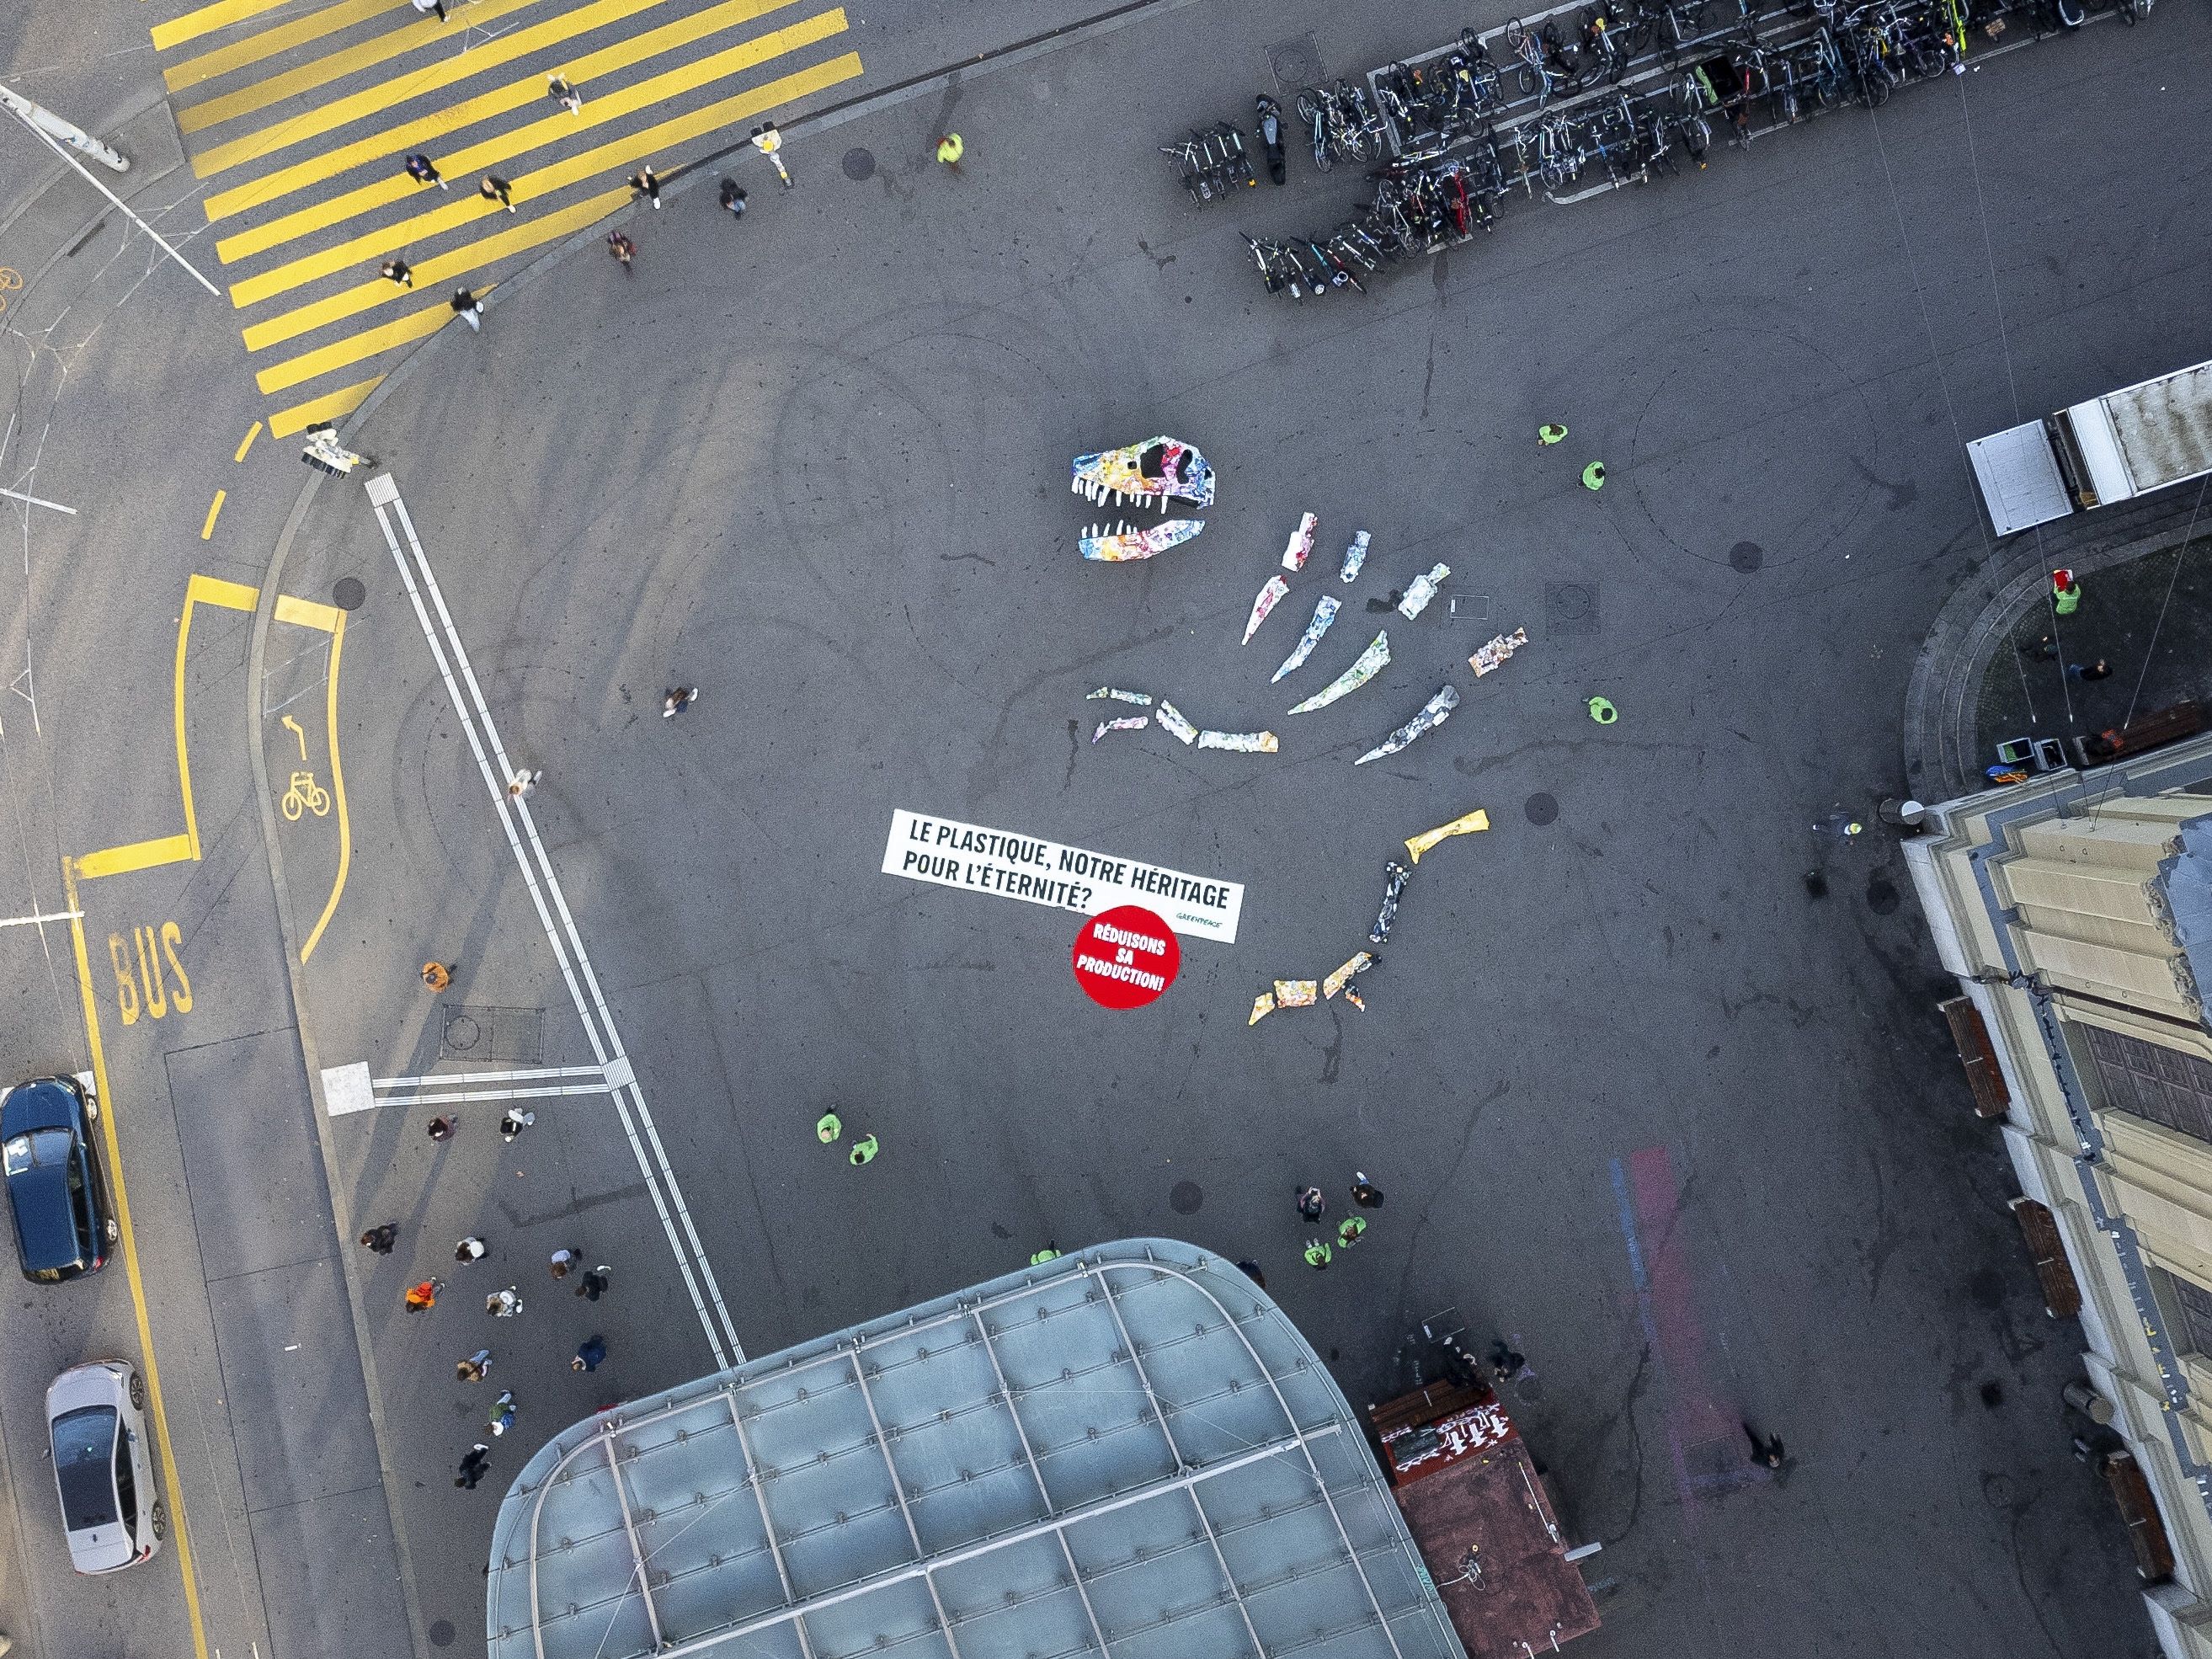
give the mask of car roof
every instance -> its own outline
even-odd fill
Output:
[[[82,1094],[73,1081],[59,1078],[30,1079],[12,1088],[0,1102],[0,1139],[40,1127],[70,1127],[78,1121],[82,1109]]]
[[[7,1186],[23,1266],[27,1270],[53,1270],[79,1265],[84,1261],[65,1170],[45,1165],[8,1176]]]

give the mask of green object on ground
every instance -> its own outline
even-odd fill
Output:
[[[1030,1265],[1033,1267],[1042,1265],[1059,1257],[1061,1253],[1054,1247],[1049,1247],[1033,1252],[1030,1259]]]

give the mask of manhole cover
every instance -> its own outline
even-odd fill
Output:
[[[453,1625],[449,1621],[438,1619],[428,1626],[428,1636],[432,1645],[441,1647],[451,1645],[454,1639],[455,1632]]]
[[[1188,1181],[1176,1182],[1171,1191],[1169,1200],[1176,1212],[1185,1215],[1194,1213],[1201,1207],[1204,1197],[1202,1189],[1197,1183]]]
[[[1540,792],[1530,796],[1524,804],[1524,815],[1532,824],[1547,825],[1554,822],[1559,815],[1559,805],[1551,793]]]
[[[2002,1474],[1991,1474],[1984,1477],[1983,1486],[1985,1500],[1992,1508],[2003,1509],[2011,1506],[2015,1495],[2015,1486],[2011,1478]]]
[[[1899,908],[1900,902],[1899,890],[1885,876],[1876,873],[1870,878],[1866,890],[1866,901],[1870,909],[1878,915],[1888,915]]]
[[[475,1019],[465,1015],[454,1015],[446,1021],[443,1035],[443,1044],[449,1052],[465,1053],[473,1050],[482,1036],[482,1028]]]
[[[1729,556],[1729,561],[1732,568],[1740,573],[1749,574],[1759,569],[1763,562],[1763,550],[1757,543],[1741,540],[1731,548]]]
[[[332,592],[333,603],[341,610],[350,611],[357,610],[366,599],[366,586],[359,579],[349,576],[339,580],[334,586]]]
[[[1313,35],[1310,32],[1266,48],[1270,70],[1280,90],[1291,94],[1302,88],[1320,86],[1326,78],[1326,72]]]
[[[1554,635],[1591,634],[1599,631],[1599,589],[1595,583],[1547,583],[1545,587],[1545,603],[1548,630]]]
[[[871,150],[862,147],[854,147],[845,152],[841,164],[846,177],[854,181],[865,181],[872,176],[876,168],[876,161]]]

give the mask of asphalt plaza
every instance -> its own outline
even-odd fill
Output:
[[[1048,1240],[1169,1231],[1266,1264],[1356,1399],[1388,1385],[1407,1324],[1449,1302],[1528,1352],[1542,1389],[1522,1402],[1612,1578],[1606,1647],[1744,1641],[1784,1611],[1844,1650],[1885,1651],[1909,1629],[1951,1652],[2008,1651],[2049,1620],[2063,1650],[2142,1643],[2115,1529],[2045,1408],[2069,1361],[1985,1194],[1996,1177],[1928,1007],[1934,969],[1888,849],[1821,848],[1814,823],[1888,786],[1903,672],[1945,582],[1979,554],[1953,426],[2006,420],[2009,374],[2152,372],[2201,247],[2072,245],[2050,271],[2035,210],[1990,203],[2008,327],[1999,343],[1954,106],[1938,95],[1756,145],[1742,167],[1524,222],[1358,301],[1292,312],[1258,294],[1225,222],[1180,202],[1143,139],[1246,88],[1218,85],[1188,30],[1252,70],[1281,23],[1229,7],[1174,33],[1135,27],[962,87],[964,178],[930,170],[935,110],[895,106],[837,134],[877,157],[867,183],[823,181],[757,207],[734,252],[704,193],[671,195],[629,289],[610,270],[495,313],[499,350],[447,349],[369,417],[362,441],[393,464],[507,743],[547,775],[530,805],[658,1125],[751,1352],[983,1278]],[[342,907],[311,969],[303,1013],[325,1051],[428,1073],[443,1030],[407,976],[450,950],[472,1006],[549,1011],[538,1065],[581,1063],[590,1050],[375,523],[360,495],[323,486],[283,574],[288,592],[366,584],[349,652],[382,754],[356,782],[362,910]],[[349,1206],[408,1202],[427,1239],[495,1219],[520,1262],[579,1223],[633,1244],[611,1346],[628,1394],[708,1368],[639,1173],[609,1112],[562,1109],[506,1159],[487,1132],[434,1157],[415,1124],[365,1113],[339,1173]],[[1407,626],[1390,670],[1272,757],[1080,741],[1087,688],[1163,687],[1228,724],[1278,711],[1235,637],[1286,529],[1310,508],[1328,535],[1369,528],[1376,588],[1446,559],[1495,605],[1479,634],[1440,609]],[[1135,1015],[1092,1008],[1066,970],[1069,915],[890,880],[878,872],[890,813],[909,805],[1246,884],[1236,945],[1196,945],[1170,994]],[[2039,189],[2100,180],[2116,221],[2158,218],[2177,183],[2101,128],[2053,135],[2043,119],[2061,82],[2125,95],[2203,26],[2179,13],[2008,61],[1972,87],[1979,153],[2033,158]],[[1222,476],[1207,536],[1133,570],[1083,567],[1060,472],[1072,455],[1165,429],[1201,444]],[[1253,991],[1366,928],[1382,864],[1406,838],[1482,805],[1496,828],[1425,859],[1358,1012],[1240,1023]],[[385,1373],[427,1490],[412,1531],[465,1540],[489,1514],[440,1487],[462,1443],[447,1343],[401,1330]],[[1358,1165],[1394,1189],[1394,1206],[1330,1275],[1299,1280],[1288,1186]],[[1380,769],[1350,765],[1495,630],[1532,637],[1441,729]],[[580,1334],[566,1316],[526,1337],[525,1424],[566,1422],[604,1394],[555,1370]],[[1784,1425],[1802,1464],[1787,1487],[1745,1475],[1734,1411]],[[830,1105],[884,1148],[859,1171],[805,1133]],[[1581,488],[1579,449],[1538,450],[1536,424],[1562,416],[1610,466],[1602,496]],[[460,1619],[474,1574],[416,1547],[425,1601]],[[586,337],[622,365],[623,413],[597,400]],[[936,283],[861,275],[891,238]],[[654,718],[671,675],[709,693],[685,722]],[[1116,190],[1066,132],[1114,133]],[[1826,860],[1837,898],[1808,906],[1799,878]],[[1971,1404],[1983,1375],[2010,1380],[2002,1412]],[[1553,592],[1573,588],[1575,628],[1543,625]],[[1939,1547],[1972,1598],[1918,1571]],[[1883,1593],[1836,1602],[1838,1571]]]

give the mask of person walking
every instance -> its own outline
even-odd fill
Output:
[[[1501,1386],[1518,1376],[1526,1370],[1526,1357],[1511,1347],[1502,1336],[1493,1339],[1489,1352],[1489,1360],[1495,1386]]]
[[[1780,1470],[1786,1456],[1784,1443],[1779,1435],[1762,1437],[1751,1423],[1745,1421],[1742,1427],[1750,1443],[1752,1461],[1770,1469]]]
[[[411,0],[412,7],[421,15],[434,14],[441,24],[449,21],[443,0]]]
[[[957,175],[959,171],[959,164],[964,154],[964,142],[960,134],[955,131],[947,133],[941,137],[936,147],[936,160]]]
[[[724,178],[720,182],[719,198],[720,205],[735,218],[741,218],[747,210],[748,199],[747,192],[732,179]]]
[[[1617,721],[1619,716],[1616,706],[1607,698],[1602,696],[1593,696],[1586,700],[1586,709],[1592,720],[1600,725],[1609,725]]]
[[[2021,653],[2033,661],[2056,660],[2061,653],[2053,635],[2046,633],[2033,641],[2023,641],[2019,647]]]
[[[514,1285],[490,1293],[486,1298],[486,1310],[495,1317],[507,1318],[516,1316],[522,1310],[523,1304]]]
[[[1352,1249],[1358,1242],[1369,1225],[1363,1216],[1354,1215],[1346,1218],[1339,1223],[1337,1231],[1337,1247],[1341,1249]]]
[[[427,1136],[434,1142],[441,1142],[452,1139],[457,1129],[457,1118],[452,1115],[441,1115],[434,1117],[426,1127]]]
[[[700,695],[700,689],[696,686],[672,688],[665,694],[662,712],[663,718],[672,718],[686,709]]]
[[[404,157],[404,167],[408,175],[420,185],[435,184],[442,190],[450,188],[428,155],[422,153],[412,153]]]
[[[434,992],[443,992],[451,983],[453,967],[434,962],[425,963],[420,971],[420,975],[426,987]]]
[[[509,798],[518,799],[526,799],[533,792],[543,775],[541,769],[518,768],[507,780],[507,791]]]
[[[636,245],[619,230],[609,232],[606,240],[610,252],[628,273],[632,271]]]
[[[1586,489],[1595,492],[1601,489],[1605,484],[1607,474],[1605,465],[1601,460],[1593,460],[1583,468],[1581,474],[1581,481]]]
[[[582,1372],[594,1370],[606,1358],[607,1347],[603,1336],[594,1334],[580,1345],[571,1362],[572,1370]]]
[[[404,1299],[406,1309],[410,1311],[421,1311],[431,1310],[434,1305],[438,1291],[442,1288],[441,1281],[433,1277],[409,1287],[405,1292]]]
[[[835,1143],[841,1136],[842,1132],[842,1121],[834,1110],[824,1113],[817,1121],[815,1128],[818,1140],[824,1144]]]
[[[474,1444],[462,1460],[454,1483],[457,1487],[473,1490],[488,1469],[489,1462],[489,1447],[483,1442]]]
[[[580,93],[557,72],[548,72],[548,94],[570,112],[580,116],[583,103]]]
[[[472,1235],[460,1239],[456,1244],[454,1254],[457,1261],[465,1264],[481,1259],[487,1252],[486,1242],[480,1237]]]
[[[483,306],[467,287],[458,288],[449,301],[450,308],[474,331],[481,331]]]
[[[499,1127],[503,1141],[511,1142],[526,1129],[535,1124],[535,1110],[519,1111],[510,1109],[503,1115]]]
[[[2064,564],[2051,573],[2051,608],[2063,617],[2069,617],[2081,608],[2081,584],[2074,580],[2074,572]]]
[[[872,1132],[869,1132],[856,1141],[848,1152],[848,1162],[854,1167],[862,1166],[872,1161],[879,1149],[879,1143]]]
[[[648,161],[641,164],[640,170],[629,176],[628,181],[634,191],[649,199],[653,209],[657,211],[660,207],[660,182]]]
[[[414,286],[414,278],[411,268],[404,258],[396,257],[385,262],[380,268],[380,274],[385,278],[401,287],[410,289]]]
[[[488,1374],[492,1360],[492,1352],[488,1346],[455,1363],[458,1380],[468,1382],[482,1382]]]
[[[611,1268],[605,1264],[599,1264],[586,1271],[574,1295],[594,1303],[608,1290],[611,1281]]]
[[[395,1246],[398,1230],[397,1223],[386,1223],[366,1231],[361,1235],[360,1243],[372,1253],[381,1255],[392,1254]]]
[[[552,1278],[556,1280],[564,1279],[580,1259],[580,1252],[574,1248],[561,1247],[551,1253],[549,1261],[549,1270]]]
[[[2067,674],[2072,678],[2083,681],[2096,681],[2109,677],[2112,672],[2106,659],[2100,658],[2088,664],[2069,664],[2066,669]]]
[[[1317,1237],[1309,1240],[1304,1250],[1304,1259],[1309,1266],[1317,1271],[1325,1270],[1329,1265],[1332,1256],[1331,1248],[1324,1240]]]
[[[1385,1201],[1383,1194],[1361,1172],[1356,1170],[1351,1192],[1354,1203],[1362,1208],[1380,1208]]]
[[[495,201],[511,213],[516,212],[511,198],[512,186],[511,182],[495,174],[488,173],[480,178],[477,192],[481,198],[489,201]]]
[[[1540,447],[1551,447],[1562,441],[1568,436],[1568,428],[1565,424],[1547,422],[1540,425],[1538,430],[1538,441]]]
[[[1295,1189],[1295,1201],[1299,1215],[1309,1223],[1318,1223],[1326,1212],[1327,1207],[1326,1199],[1319,1188],[1315,1186],[1304,1186]]]
[[[1061,1254],[1054,1242],[1049,1241],[1045,1248],[1031,1253],[1028,1264],[1032,1267],[1039,1267],[1060,1257]]]
[[[502,1389],[491,1404],[488,1418],[490,1432],[495,1437],[501,1435],[513,1425],[516,1413],[516,1403],[512,1389]]]
[[[1266,1280],[1263,1271],[1256,1262],[1249,1260],[1241,1260],[1235,1263],[1237,1267],[1262,1289],[1266,1289]]]

